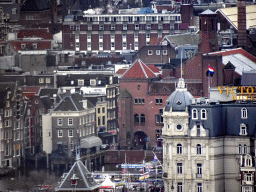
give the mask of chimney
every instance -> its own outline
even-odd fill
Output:
[[[239,0],[237,1],[238,13],[238,47],[245,47],[247,42],[246,27],[246,1],[244,0]]]

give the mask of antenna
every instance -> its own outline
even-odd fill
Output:
[[[182,77],[182,54],[183,50],[183,46],[182,44],[181,57],[181,79]]]

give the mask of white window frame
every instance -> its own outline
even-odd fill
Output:
[[[202,154],[202,145],[201,144],[197,144],[196,147],[197,154],[200,155]]]
[[[49,84],[51,82],[51,78],[46,78],[45,82]]]
[[[123,30],[127,30],[127,24],[123,24]]]
[[[39,78],[39,83],[44,83],[44,78]]]
[[[207,120],[207,110],[205,109],[201,109],[201,119],[203,120]],[[203,116],[204,116],[204,117],[203,118]]]
[[[74,25],[70,25],[70,30],[74,30]]]
[[[247,131],[247,125],[243,123],[241,123],[240,126],[240,133],[238,134],[243,135],[247,135],[248,134]]]
[[[148,55],[153,55],[153,50],[148,50]]]
[[[96,86],[96,80],[94,79],[90,79],[90,85],[92,86]]]
[[[202,183],[197,183],[197,192],[203,192],[203,190]]]
[[[63,124],[63,119],[62,118],[58,118],[57,121],[57,126],[62,126]]]
[[[78,79],[78,86],[84,86],[84,79]]]
[[[73,118],[68,118],[68,126],[73,126]]]
[[[183,169],[182,171],[183,165],[182,163],[177,163],[177,174],[183,174]]]
[[[163,55],[167,55],[167,50],[163,50]]]
[[[177,144],[177,154],[182,154],[182,144],[178,143],[180,144]]]
[[[192,115],[191,115],[193,120],[199,119],[198,118],[198,110],[194,108],[193,110],[192,108]]]
[[[68,131],[68,137],[73,137],[74,135],[73,134],[73,130],[71,129],[69,130]]]
[[[63,137],[63,130],[58,130],[58,137]]]
[[[135,24],[135,30],[139,30],[139,24]]]
[[[241,111],[241,118],[243,119],[247,119],[247,109],[246,108],[242,108]]]
[[[161,53],[161,51],[160,50],[156,50],[156,55],[160,55]]]

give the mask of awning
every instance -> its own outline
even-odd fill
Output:
[[[93,136],[90,137],[81,139],[80,142],[80,147],[83,148],[89,148],[102,145],[102,141],[99,137]]]
[[[98,135],[101,137],[105,137],[112,136],[112,134],[108,132],[98,132]]]

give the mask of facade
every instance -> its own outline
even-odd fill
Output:
[[[24,108],[24,102],[21,89],[19,88],[17,83],[13,82],[5,83],[2,82],[0,85],[1,101],[1,127],[0,131],[1,137],[0,167],[17,167],[22,166],[24,158],[24,145],[23,141],[24,137],[24,129],[23,125],[24,121],[24,116],[23,112]]]
[[[183,79],[180,79],[179,83],[176,89],[167,100],[163,115],[164,125],[162,134],[164,146],[163,154],[164,158],[163,163],[163,170],[167,170],[162,174],[167,191],[174,189],[174,191],[239,191],[254,191],[254,176],[255,170],[253,156],[255,146],[254,142],[255,124],[253,117],[256,109],[255,104],[251,101],[235,101],[222,103],[205,99],[195,99],[187,90]]]
[[[63,24],[63,49],[86,53],[86,54],[104,52],[117,52],[121,53],[126,50],[137,50],[146,45],[150,45],[150,42],[154,40],[161,39],[166,35],[177,32],[180,33],[179,24],[182,23],[180,13],[144,13],[139,14],[131,13],[122,13],[118,14],[86,14],[82,16],[72,15],[65,17]]]

